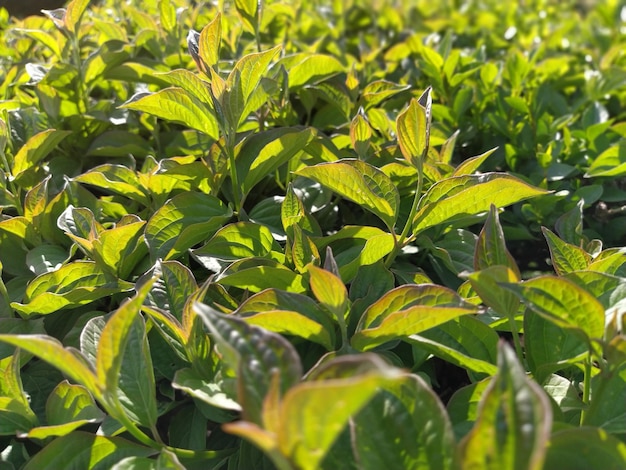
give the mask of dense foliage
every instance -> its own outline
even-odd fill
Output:
[[[17,21],[0,9],[0,373],[0,467],[19,469],[397,469],[621,469],[626,467],[626,248],[626,7],[617,1],[584,2],[540,0],[394,1],[208,2],[73,0],[65,8]]]

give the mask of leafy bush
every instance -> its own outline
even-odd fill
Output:
[[[467,1],[457,8],[419,0],[400,7],[384,0],[368,6],[347,2],[262,3],[240,0],[217,7],[167,0],[152,3],[104,1],[88,9],[88,0],[74,0],[64,9],[17,21],[1,15],[0,192],[0,369],[0,461],[9,468],[276,468],[280,469],[353,468],[624,468],[626,462],[626,343],[623,328],[626,281],[625,153],[626,65],[623,50],[623,8],[616,0],[590,6],[584,3]]]

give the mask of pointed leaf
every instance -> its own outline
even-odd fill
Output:
[[[88,184],[110,191],[138,202],[146,206],[150,205],[150,200],[146,192],[142,187],[135,172],[121,165],[107,164],[96,166],[96,167],[74,178],[74,180],[83,183]]]
[[[396,128],[398,141],[402,154],[407,161],[416,168],[421,168],[428,151],[430,135],[430,127],[432,102],[430,94],[432,89],[429,86],[418,100],[412,99],[407,109],[398,115],[396,122]]]
[[[467,370],[471,378],[475,378],[475,374],[483,374],[494,375],[496,371],[498,334],[492,329],[473,316],[462,316],[430,330],[423,332],[418,335],[411,335],[406,341],[416,345],[432,354]]]
[[[179,194],[165,203],[160,209],[155,212],[146,225],[145,235],[153,260],[160,259],[166,260],[178,257],[188,249],[207,238],[227,220],[232,216],[232,210],[215,197],[200,193],[189,192]]]
[[[95,263],[88,261],[77,261],[68,264],[57,270],[40,275],[28,284],[25,295],[25,303],[12,302],[11,306],[24,317],[28,317],[34,314],[43,315],[55,312],[63,308],[73,308],[90,303],[104,297],[132,289],[132,284],[116,279],[98,267]]]
[[[503,232],[496,206],[492,204],[489,209],[489,213],[477,240],[474,258],[474,270],[479,271],[492,266],[499,265],[506,266],[513,271],[518,279],[522,279],[517,264],[507,249]]]
[[[512,349],[502,342],[499,349],[498,364],[498,373],[492,380],[481,400],[478,418],[471,432],[465,438],[461,444],[463,459],[463,468],[500,469],[542,469],[549,435],[552,423],[552,410],[545,392],[534,382],[526,377],[525,372],[518,362]]]
[[[390,179],[379,169],[362,161],[345,159],[341,161],[320,164],[303,168],[295,173],[311,179],[327,187],[375,214],[391,229],[394,225],[398,215],[400,198],[397,190]]]
[[[531,186],[512,176],[494,173],[489,173],[482,175],[474,175],[449,178],[432,186],[421,200],[422,206],[414,218],[415,232],[419,232],[431,227],[445,223],[450,223],[460,219],[487,211],[492,204],[502,207],[539,195],[546,194],[547,191]]]
[[[294,335],[320,344],[329,350],[333,348],[335,338],[334,325],[326,312],[321,309],[315,301],[304,295],[286,292],[276,289],[268,289],[252,296],[241,304],[235,313],[249,324],[257,325],[270,331],[282,334]]]
[[[318,267],[311,265],[308,268],[309,278],[311,289],[320,304],[327,308],[336,318],[341,319],[347,315],[349,308],[349,304],[348,293],[344,283],[339,278],[328,271]]]
[[[248,324],[243,320],[232,315],[222,315],[206,305],[196,303],[194,309],[214,335],[220,349],[224,354],[229,366],[238,371],[238,401],[242,405],[244,417],[249,421],[261,425],[262,421],[261,412],[264,398],[268,391],[273,370],[277,370],[280,375],[280,388],[283,393],[300,380],[302,369],[298,355],[292,345],[279,335]]]
[[[562,240],[555,234],[545,227],[542,227],[542,231],[549,246],[552,264],[557,274],[562,275],[575,271],[581,271],[586,269],[591,261],[591,256],[579,247],[568,243]]]
[[[275,288],[296,293],[303,293],[307,291],[306,282],[303,276],[295,272],[276,261],[271,259],[259,258],[247,258],[233,263],[215,280],[223,285],[235,287],[256,293],[268,288]]]
[[[221,14],[219,11],[214,19],[201,30],[199,41],[199,56],[208,67],[215,68],[219,61],[219,51],[222,31],[221,30]]]
[[[575,330],[584,334],[587,340],[603,338],[605,319],[604,308],[600,302],[588,292],[570,281],[560,277],[550,276],[541,276],[519,284],[501,284],[512,291],[530,308],[548,320],[561,327]]]
[[[25,177],[27,172],[34,170],[37,164],[42,160],[66,137],[72,132],[49,129],[37,134],[30,138],[20,149],[15,155],[13,161],[12,175],[18,182]],[[37,182],[28,180],[24,180],[25,188]]]
[[[150,94],[132,98],[121,106],[121,107],[147,113],[168,121],[176,122],[197,130],[204,133],[216,141],[219,137],[219,129],[217,121],[214,114],[208,106],[200,101],[191,94],[183,89],[178,87],[172,87]]]
[[[494,148],[478,156],[466,159],[459,166],[458,165],[451,176],[456,176],[467,175],[475,173],[485,160],[497,150],[497,148]]]
[[[154,449],[140,445],[119,437],[111,437],[99,436],[87,432],[77,431],[54,440],[31,458],[23,468],[25,470],[38,470],[44,468],[88,468],[94,470],[108,470],[117,462],[126,456],[149,456],[154,454]]]
[[[73,34],[77,34],[77,26],[79,25],[81,18],[88,6],[90,0],[73,0],[68,4],[64,18],[64,24],[66,29]]]
[[[389,366],[376,356],[363,355],[361,356],[343,356],[342,361],[355,361],[365,372],[358,374],[354,373],[347,377],[308,381],[291,388],[284,397],[280,411],[280,426],[276,432],[280,451],[300,468],[307,470],[316,469],[324,456],[348,422],[349,418],[354,415],[369,401],[379,388],[404,379],[400,371]],[[367,367],[359,363],[371,363]]]
[[[151,278],[156,278],[151,290],[147,298],[147,302],[151,305],[170,313],[172,316],[181,321],[187,300],[193,293],[197,291],[198,287],[192,273],[189,268],[177,261],[157,261],[153,271],[149,273]]]
[[[409,468],[416,469],[456,469],[456,451],[452,428],[443,405],[429,386],[419,376],[407,374],[404,379],[388,385],[376,394],[372,400],[354,418],[354,430],[353,445],[361,468],[369,470]]]
[[[501,287],[500,283],[513,283],[521,281],[519,276],[508,267],[500,265],[494,265],[482,270],[468,275],[467,278],[470,282],[472,287],[480,297],[484,304],[488,306],[500,315],[508,317],[513,316],[517,313],[520,301],[511,291]]]
[[[356,332],[351,341],[352,346],[360,350],[367,350],[391,340],[412,335],[429,329],[463,315],[472,314],[478,312],[476,307],[463,301],[454,291],[440,286],[424,284],[425,285],[407,285],[399,287],[390,291],[366,310],[360,320]]]
[[[238,152],[236,163],[238,175],[242,179],[241,186],[241,192],[245,196],[251,191],[253,187],[283,164],[289,161],[301,152],[313,138],[313,131],[309,129],[276,128],[256,134],[245,140]]]
[[[192,251],[195,258],[207,267],[215,263],[215,259],[229,262],[250,257],[270,257],[272,251],[280,252],[280,248],[277,242],[275,241],[271,232],[266,226],[249,222],[237,222],[226,226],[217,231],[213,237],[203,246]]]
[[[153,370],[142,318],[138,318],[143,303],[153,284],[149,282],[140,288],[136,295],[122,304],[108,320],[99,337],[96,360],[96,371],[98,379],[105,389],[105,399],[118,411],[120,402],[126,413],[144,426],[152,427],[156,421],[156,402]]]
[[[97,379],[95,374],[85,359],[72,349],[64,348],[62,344],[54,338],[43,335],[13,335],[1,334],[0,341],[20,348],[34,355],[47,362],[58,369],[64,374],[83,385],[97,398],[101,397],[101,386]]]
[[[622,470],[626,461],[626,444],[602,429],[589,427],[566,429],[554,433],[551,437],[544,468],[566,468],[570,470],[588,470],[592,469],[613,470]]]
[[[297,53],[283,58],[278,62],[277,66],[284,66],[288,73],[288,82],[290,90],[296,90],[305,86],[315,84],[344,71],[345,68],[338,59],[330,55],[310,53]]]

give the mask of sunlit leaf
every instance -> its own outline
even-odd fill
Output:
[[[389,228],[393,227],[398,215],[400,197],[396,188],[388,177],[378,169],[364,162],[356,160],[344,160],[336,162],[325,163],[300,169],[297,174],[312,179],[365,208],[381,218]]]
[[[133,456],[149,456],[154,453],[154,449],[142,446],[131,441],[118,437],[98,436],[94,434],[80,431],[76,431],[52,441],[30,459],[24,467],[25,470],[38,470],[44,468],[88,468],[96,470],[107,470],[124,457]]]
[[[145,235],[153,260],[160,259],[166,260],[178,257],[188,249],[205,240],[228,219],[232,216],[232,211],[218,199],[209,195],[192,192],[178,194],[155,212],[146,225]]]
[[[563,275],[575,271],[581,271],[587,268],[591,260],[591,256],[579,247],[568,243],[562,240],[555,234],[545,227],[542,227],[542,231],[548,243],[553,267],[558,275]]]
[[[448,223],[487,211],[492,204],[498,207],[503,207],[536,196],[546,194],[546,191],[532,186],[514,177],[504,174],[488,173],[483,175],[462,176],[450,178],[432,186],[421,200],[421,206],[414,219],[414,229],[417,233],[438,224]]]
[[[225,355],[225,360],[229,362],[230,367],[238,371],[238,401],[243,409],[243,415],[245,419],[257,424],[262,424],[261,412],[265,396],[268,392],[273,371],[276,370],[280,378],[280,390],[284,393],[295,383],[299,380],[302,374],[302,367],[297,353],[291,344],[279,335],[248,324],[243,320],[232,315],[222,315],[206,305],[196,303],[194,309],[214,335],[220,349]]]
[[[424,284],[426,285],[409,285],[401,286],[388,292],[379,300],[370,306],[364,313],[351,340],[352,347],[362,350],[367,350],[391,340],[412,335],[429,329],[463,315],[476,313],[476,307],[463,301],[454,291],[440,286]]]
[[[472,430],[461,443],[462,461],[462,468],[467,469],[542,469],[549,435],[552,423],[552,410],[548,399],[541,387],[526,377],[525,372],[517,360],[511,348],[501,342],[498,359],[498,372],[485,391],[480,404],[477,420]]]
[[[602,338],[604,330],[605,317],[604,308],[599,301],[585,290],[572,282],[561,277],[549,276],[541,276],[518,284],[507,283],[502,285],[516,294],[521,300],[525,304],[543,317],[561,327],[575,330],[584,334],[588,341],[592,339]]]
[[[176,87],[171,87],[151,94],[137,96],[123,104],[122,107],[148,113],[165,120],[179,123],[202,132],[216,140],[219,138],[219,129],[217,121],[210,107],[182,88]]]

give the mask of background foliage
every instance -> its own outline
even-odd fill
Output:
[[[407,468],[624,468],[626,462],[626,348],[623,325],[626,290],[626,140],[625,4],[619,2],[481,1],[268,2],[105,1],[72,0],[66,8],[19,20],[0,10],[0,369],[0,462],[8,468],[220,468],[224,469]]]

